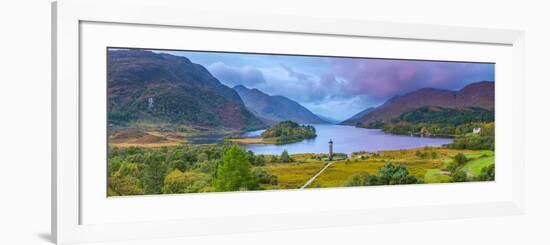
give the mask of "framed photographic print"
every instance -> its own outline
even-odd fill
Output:
[[[52,182],[53,194],[52,232],[57,243],[156,238],[224,233],[519,214],[523,212],[523,88],[523,35],[522,31],[280,16],[266,16],[249,13],[215,13],[188,10],[186,4],[175,1],[81,1],[65,0],[53,3],[53,126]]]

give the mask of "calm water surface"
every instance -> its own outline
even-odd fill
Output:
[[[453,139],[445,138],[434,138],[387,134],[378,129],[370,129],[358,128],[353,126],[337,125],[314,125],[318,136],[314,139],[288,144],[281,145],[261,144],[251,144],[241,145],[245,148],[259,154],[279,154],[286,149],[290,154],[305,153],[328,153],[328,141],[332,139],[334,143],[333,147],[335,152],[348,154],[359,151],[372,151],[389,150],[408,149],[429,146],[442,146],[440,145],[451,143]],[[191,138],[191,143],[218,143],[220,139],[216,139],[212,138],[208,139],[205,138],[195,141]],[[242,134],[246,137],[258,137],[265,130],[258,130]]]

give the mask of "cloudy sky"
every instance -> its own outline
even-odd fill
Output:
[[[380,105],[393,96],[410,92],[427,87],[443,89],[457,90],[470,83],[485,80],[494,81],[494,64],[451,62],[401,60],[353,58],[301,56],[251,54],[204,52],[172,51],[155,51],[186,57],[195,63],[201,64],[223,83],[231,87],[241,84],[249,88],[256,88],[270,95],[282,95],[298,102],[313,112],[320,115],[338,120],[343,120],[368,107]]]

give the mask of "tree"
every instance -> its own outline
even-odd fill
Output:
[[[111,191],[110,195],[123,195],[121,196],[130,195],[138,195],[145,194],[138,179],[134,177],[126,175],[123,175],[118,172],[109,178],[109,188]]]
[[[252,176],[260,183],[265,184],[276,185],[278,184],[278,180],[277,176],[272,174],[264,167],[256,167],[252,169]]]
[[[194,193],[199,192],[205,187],[209,185],[210,177],[206,174],[194,172],[182,172],[178,169],[175,169],[166,176],[164,180],[164,185],[162,189],[162,193],[166,194],[179,193]]]
[[[456,163],[460,165],[461,165],[467,162],[468,160],[466,156],[462,153],[457,153],[459,154],[456,154],[453,158]]]
[[[316,138],[316,131],[314,127],[309,125],[299,125],[298,123],[291,121],[283,121],[278,124],[271,127],[264,131],[261,135],[262,138],[266,138],[275,139],[277,143],[282,144],[297,142],[305,139]]]
[[[413,184],[419,183],[418,179],[414,176],[409,174],[406,166],[402,164],[395,165],[391,163],[388,163],[383,166],[379,168],[378,174],[361,173],[353,175],[349,178],[345,184],[347,186],[362,186],[385,185]]]
[[[288,150],[284,150],[281,155],[280,160],[280,161],[286,163],[295,161],[289,156],[289,155],[287,151]]]
[[[251,176],[251,166],[248,160],[246,152],[236,145],[232,145],[223,153],[221,164],[218,166],[214,182],[214,186],[217,191],[236,191],[244,189],[253,189],[257,187],[257,183]]]
[[[257,156],[256,157],[255,162],[256,166],[264,166],[266,162],[266,160],[264,156],[265,155],[259,155]]]
[[[395,165],[391,163],[388,163],[383,166],[379,168],[379,174],[378,172],[379,182],[383,185],[409,184],[417,183],[418,181],[415,176],[410,175],[406,166],[402,164]]]
[[[203,152],[199,154],[198,154],[197,158],[197,162],[203,162],[208,160],[208,154],[207,154]]]
[[[144,188],[146,194],[161,194],[165,176],[168,170],[166,164],[164,164],[162,155],[157,152],[153,152],[147,154],[145,158],[145,164],[146,166],[144,170]]]
[[[195,171],[196,170],[198,170],[200,172],[209,174],[213,175],[215,174],[216,164],[216,162],[219,160],[205,160],[207,161],[199,162],[196,165]]]
[[[246,152],[247,157],[249,162],[251,165],[255,165],[255,156],[253,152],[249,150],[249,151]]]
[[[453,182],[466,182],[467,180],[467,176],[466,172],[461,170],[458,170],[452,173]]]
[[[379,179],[377,175],[369,174],[365,177],[364,181],[364,185],[370,186],[377,185],[381,185],[380,179]]]
[[[119,169],[113,174],[108,178],[108,184],[110,191],[110,195],[139,195],[144,194],[144,191],[139,180],[140,171],[137,165],[132,163],[122,162]]]
[[[482,181],[494,181],[495,179],[495,166],[493,163],[492,165],[482,168],[481,172],[477,179],[477,180]]]
[[[368,186],[381,185],[380,179],[377,175],[373,174],[365,173],[360,173],[352,175],[345,184],[345,186]]]

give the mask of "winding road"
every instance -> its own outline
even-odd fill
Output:
[[[321,170],[306,182],[300,189],[304,189],[309,185],[321,174],[331,165],[335,162],[333,160],[332,162],[328,162]]]

